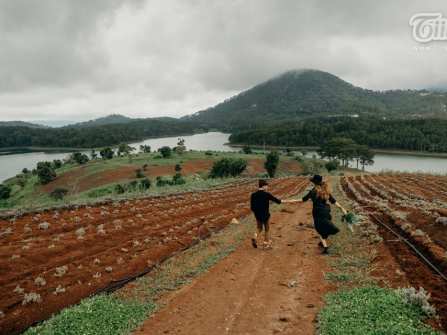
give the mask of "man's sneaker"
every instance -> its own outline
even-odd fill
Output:
[[[255,238],[252,238],[251,241],[253,248],[257,248],[257,242]]]

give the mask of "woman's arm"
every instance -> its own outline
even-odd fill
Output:
[[[337,202],[336,201],[334,205],[340,209],[343,213],[345,215],[347,214],[347,210],[340,204]]]

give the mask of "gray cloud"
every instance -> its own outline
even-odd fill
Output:
[[[203,0],[184,1],[180,0],[157,1],[153,0],[92,0],[88,1],[44,0],[37,2],[22,0],[0,0],[0,119],[85,119],[116,113],[142,117],[166,115],[177,116],[188,114],[211,105],[286,70],[298,68],[315,68],[331,72],[354,84],[373,89],[418,88],[447,83],[447,73],[442,70],[447,54],[447,42],[434,43],[429,50],[417,51],[408,22],[413,13],[433,11],[447,13],[444,0],[429,1],[403,0],[370,2],[354,0],[328,1],[266,0],[235,0],[231,1]]]

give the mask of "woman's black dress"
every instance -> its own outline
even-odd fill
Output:
[[[327,201],[318,197],[315,189],[312,189],[308,194],[303,197],[304,202],[311,199],[313,203],[313,208],[312,215],[313,213],[314,224],[315,228],[324,240],[330,235],[334,235],[338,233],[339,229],[332,223],[331,218],[331,211],[330,206]],[[335,204],[336,202],[335,198],[331,194],[329,198],[330,203]]]

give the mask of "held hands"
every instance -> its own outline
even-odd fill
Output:
[[[287,200],[282,200],[282,203],[299,203],[303,201],[300,199],[285,199]]]

